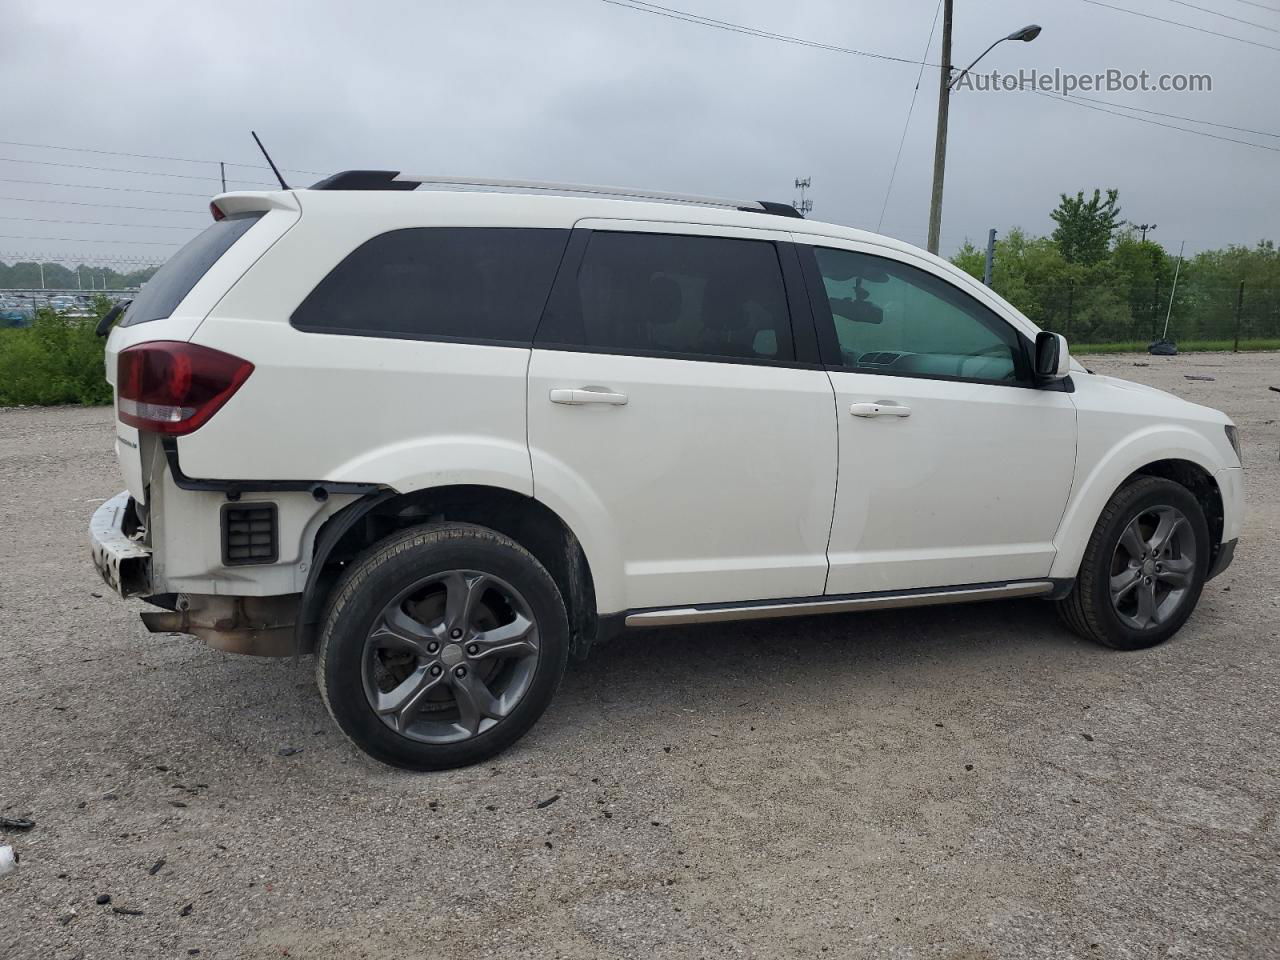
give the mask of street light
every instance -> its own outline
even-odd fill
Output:
[[[1042,29],[1038,24],[1031,24],[1002,38],[998,39],[987,48],[981,54],[953,79],[948,84],[948,89],[953,88],[965,75],[969,73],[976,64],[1001,42],[1015,40],[1026,42],[1032,42],[1040,33]]]
[[[995,41],[977,58],[952,79],[951,50],[951,37],[953,0],[945,0],[944,4],[941,69],[939,87],[939,103],[935,144],[934,168],[927,247],[930,252],[937,255],[939,248],[941,212],[944,178],[949,101],[951,88],[998,44],[1007,40],[1033,41],[1040,33],[1042,28],[1034,23]]]

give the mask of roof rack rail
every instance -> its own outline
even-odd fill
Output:
[[[465,177],[415,176],[394,171],[352,170],[338,173],[314,184],[311,189],[330,190],[414,190],[420,185],[443,187],[472,187],[499,190],[528,191],[562,194],[577,194],[715,207],[798,218],[804,217],[790,204],[767,201],[744,201],[718,197],[662,192],[623,187],[537,181],[493,179]]]

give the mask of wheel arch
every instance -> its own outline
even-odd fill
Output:
[[[1054,543],[1057,551],[1050,576],[1056,579],[1075,578],[1090,537],[1103,509],[1116,493],[1138,477],[1151,476],[1166,478],[1183,486],[1201,503],[1210,531],[1210,569],[1220,550],[1224,524],[1224,506],[1222,493],[1215,479],[1216,464],[1209,451],[1199,449],[1198,445],[1186,445],[1173,450],[1162,450],[1163,456],[1152,450],[1131,451],[1127,456],[1118,452],[1097,466],[1085,481],[1078,494],[1074,493],[1062,520]]]
[[[332,588],[345,565],[371,545],[401,529],[429,522],[451,521],[477,524],[504,534],[525,548],[548,570],[564,598],[571,629],[571,652],[583,658],[600,631],[592,566],[579,538],[558,514],[540,501],[508,488],[475,484],[458,484],[401,492],[387,491],[358,500],[330,518],[316,535],[316,545],[298,616],[298,644],[303,650],[314,646],[315,632]]]

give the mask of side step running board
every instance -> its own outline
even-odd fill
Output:
[[[749,604],[731,605],[722,604],[650,610],[626,614],[626,627],[643,627],[775,618],[980,601],[985,600],[1049,595],[1055,591],[1055,583],[1046,580],[1007,583],[910,591],[758,602]]]

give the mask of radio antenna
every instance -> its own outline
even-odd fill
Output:
[[[282,189],[287,190],[291,189],[285,181],[279,170],[274,163],[256,132],[251,130],[251,134],[257,145],[263,154],[280,184]]]

